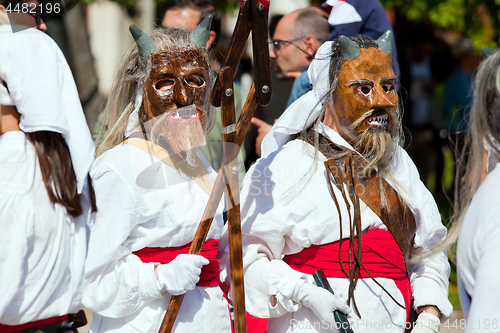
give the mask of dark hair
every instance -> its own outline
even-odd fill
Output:
[[[189,7],[200,11],[200,19],[198,23],[200,23],[207,15],[211,14],[213,17],[210,30],[216,32],[216,38],[212,44],[211,48],[215,47],[219,40],[221,28],[221,16],[220,12],[217,8],[213,1],[209,0],[170,0],[164,5],[163,10],[163,14],[167,11],[176,8],[184,8]]]
[[[59,133],[48,131],[36,131],[38,132],[26,133],[27,137],[35,147],[42,176],[50,200],[53,205],[60,204],[65,207],[69,215],[76,217],[80,216],[83,212],[77,189],[77,182],[72,163],[69,149],[62,135]],[[92,213],[97,211],[95,195],[90,176],[88,176],[88,181]]]

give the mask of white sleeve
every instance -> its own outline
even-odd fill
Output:
[[[467,321],[467,327],[465,332],[474,332],[478,331],[485,332],[498,332],[500,329],[500,283],[498,283],[498,269],[496,264],[500,255],[500,247],[497,245],[500,240],[500,229],[498,226],[498,209],[495,209],[493,214],[479,224],[486,227],[479,230],[473,245],[477,250],[479,258],[474,276],[474,286],[471,292],[472,298]]]
[[[0,293],[0,319],[3,318],[5,312],[18,292],[22,289],[23,281],[27,273],[26,268],[26,259],[28,251],[28,242],[31,234],[28,229],[27,222],[35,220],[35,208],[24,206],[25,202],[22,196],[13,195],[10,191],[4,195],[0,195],[0,230],[2,237],[2,249],[0,253]]]
[[[295,271],[282,261],[281,255],[285,245],[285,226],[286,216],[282,215],[279,203],[273,201],[274,192],[271,187],[265,186],[270,184],[269,180],[256,163],[246,175],[242,191],[242,225],[243,259],[245,284],[246,304],[247,311],[251,314],[258,317],[275,317],[280,316],[287,312],[297,311],[301,306],[291,300],[292,294],[296,285],[301,279],[306,278],[306,274]],[[229,276],[229,250],[227,246],[221,260],[221,266],[223,270],[221,277]],[[227,234],[222,238],[227,240]]]
[[[86,262],[83,303],[87,307],[103,316],[117,318],[129,315],[135,312],[147,303],[162,297],[157,285],[154,269],[154,263],[144,263],[125,246],[131,230],[135,227],[138,221],[134,193],[131,187],[118,171],[109,166],[100,165],[92,174],[95,190],[98,209],[96,221],[90,233],[89,250]]]
[[[447,230],[441,222],[441,217],[434,199],[432,195],[420,180],[418,172],[414,164],[405,152],[401,150],[400,158],[399,162],[402,163],[403,169],[406,176],[404,180],[406,191],[409,191],[410,197],[405,199],[414,215],[416,224],[416,232],[414,246],[411,253],[413,258],[418,258],[418,256],[426,253],[438,245],[446,238]],[[450,267],[445,250],[432,256],[416,262],[410,262],[409,269],[409,273],[415,308],[426,305],[433,305],[438,307],[443,316],[442,321],[446,320],[451,314],[453,310],[451,303],[448,300],[448,292]]]

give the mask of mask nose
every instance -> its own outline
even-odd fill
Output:
[[[182,107],[190,105],[193,103],[193,100],[191,92],[186,89],[185,82],[181,79],[179,79],[176,83],[174,87],[174,99],[177,106]]]
[[[373,94],[372,95],[372,108],[391,108],[395,106],[397,102],[397,96],[395,92],[396,91],[386,92],[383,88],[383,87],[379,85],[375,85]]]

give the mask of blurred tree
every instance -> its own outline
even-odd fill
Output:
[[[473,42],[476,49],[479,49],[484,46],[497,47],[496,38],[500,29],[500,0],[380,0],[386,8],[394,9],[403,16],[412,21],[423,21],[430,20],[435,27],[439,29],[458,31],[468,36]]]

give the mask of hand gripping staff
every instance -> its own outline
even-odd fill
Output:
[[[334,310],[333,313],[337,327],[340,333],[354,333],[345,314],[337,310]],[[334,293],[323,271],[319,270],[313,273],[313,277],[317,285],[327,290],[331,293],[334,294]]]
[[[264,105],[269,103],[271,96],[270,64],[267,33],[268,25],[269,0],[241,0],[240,11],[229,49],[213,91],[212,100],[214,105],[221,106],[222,117],[222,127],[224,146],[223,150],[224,158],[216,179],[209,199],[188,254],[200,254],[204,242],[209,230],[219,202],[225,189],[229,209],[228,216],[230,254],[234,315],[234,328],[236,333],[246,333],[246,315],[245,310],[242,253],[237,156],[258,103]],[[233,85],[232,80],[234,70],[240,61],[250,30],[252,30],[255,65],[254,71],[255,81],[250,90],[240,117],[235,127]],[[170,333],[185,295],[172,296],[158,333]]]

